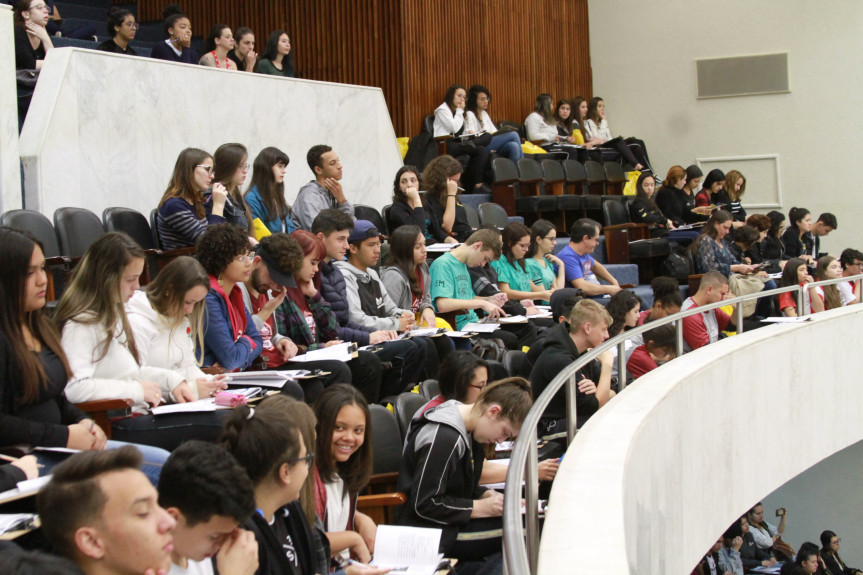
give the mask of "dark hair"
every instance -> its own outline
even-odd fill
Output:
[[[691,180],[703,177],[703,173],[700,167],[696,164],[692,164],[686,168],[685,172],[686,174],[687,180]]]
[[[212,27],[210,32],[205,40],[205,51],[208,52],[214,51],[216,48],[215,40],[221,38],[222,32],[226,29],[230,29],[229,25],[222,23],[217,23]]]
[[[676,332],[673,324],[667,323],[668,324],[663,324],[648,330],[643,333],[643,340],[645,344],[651,342],[658,347],[672,347],[676,346]]]
[[[577,243],[581,243],[586,235],[591,238],[596,234],[598,235],[601,229],[601,225],[597,222],[589,218],[581,218],[576,221],[571,228],[570,241]]]
[[[642,301],[635,293],[629,290],[620,290],[611,297],[606,307],[613,320],[612,324],[608,327],[609,337],[613,337],[625,330],[625,317],[630,310],[637,306],[640,308]]]
[[[548,234],[550,232],[556,229],[555,225],[550,221],[543,219],[538,219],[532,224],[530,229],[531,243],[530,248],[525,258],[532,257],[536,254],[537,246],[536,237],[545,238]]]
[[[75,532],[82,526],[93,521],[100,521],[100,516],[107,499],[97,479],[102,474],[130,469],[139,469],[143,459],[139,450],[130,444],[115,449],[82,451],[73,455],[54,468],[52,479],[42,488],[37,497],[37,512],[42,520],[42,531],[58,552],[66,557],[74,558],[76,553]]]
[[[560,99],[556,104],[554,113],[554,117],[557,122],[559,127],[566,131],[566,136],[571,136],[573,129],[573,117],[572,106],[569,100],[564,99]],[[565,119],[561,117],[559,113],[560,109],[564,105],[570,106],[570,113],[569,117]]]
[[[464,169],[459,161],[453,157],[445,154],[432,159],[427,165],[424,170],[422,176],[429,200],[433,199],[443,205],[446,203],[447,183],[448,178],[462,173]]]
[[[278,55],[278,46],[281,35],[287,35],[290,39],[290,35],[283,29],[276,29],[269,34],[263,53],[260,56],[260,58],[274,61]],[[282,64],[283,71],[288,71],[290,76],[294,70],[293,55],[293,48],[289,53],[283,57]]]
[[[683,303],[679,288],[679,284],[676,279],[666,276],[657,276],[651,282],[651,289],[653,293],[654,303],[659,302],[663,308],[667,308],[671,306],[681,307]]]
[[[796,286],[799,285],[798,274],[798,270],[800,266],[808,266],[804,260],[797,258],[791,258],[786,263],[782,272],[780,287]]]
[[[802,543],[794,561],[797,565],[801,565],[811,557],[814,555],[816,556],[820,556],[819,549],[815,543],[809,542]]]
[[[556,123],[552,106],[553,106],[553,100],[551,95],[547,93],[542,93],[537,96],[534,109],[534,112],[540,115],[547,124],[554,124]]]
[[[72,561],[63,557],[36,550],[26,551],[9,542],[8,547],[4,546],[0,555],[0,572],[17,575],[84,575],[83,571]]]
[[[786,219],[784,215],[780,212],[774,210],[767,213],[767,217],[771,219],[771,227],[768,233],[768,235],[774,239],[778,240],[780,239],[779,232],[782,224]]]
[[[421,172],[414,165],[403,165],[397,172],[394,179],[392,202],[395,203],[399,202],[403,203],[407,203],[407,198],[404,192],[400,188],[400,178],[406,173],[414,173],[417,177],[419,186],[422,186],[422,181]]]
[[[772,226],[772,221],[768,216],[761,214],[752,214],[746,218],[746,223],[756,229],[759,233],[763,231],[767,231],[769,232]]]
[[[655,190],[653,195],[648,196],[644,189],[644,181],[648,178],[654,179],[654,185],[656,185],[656,179],[651,172],[646,171],[641,173],[636,182],[636,196],[646,202],[650,211],[655,211],[657,208],[655,199],[656,195]]]
[[[514,259],[512,248],[516,244],[524,237],[531,237],[531,230],[521,223],[517,222],[510,222],[502,229],[502,254],[508,263],[514,267],[517,265],[521,267],[522,271],[526,273],[526,266],[525,259],[518,260]]]
[[[189,19],[178,4],[170,4],[165,6],[162,13],[163,24],[163,28],[166,34],[170,34],[169,30],[174,27],[177,21],[183,18]]]
[[[830,530],[824,530],[820,535],[820,541],[822,545],[822,551],[827,552],[831,552],[830,545],[832,538],[836,537],[836,533]]]
[[[744,246],[743,251],[747,251],[752,245],[758,241],[760,236],[759,231],[750,225],[746,224],[733,230],[733,241]]]
[[[295,463],[301,452],[301,422],[290,416],[283,407],[288,403],[297,401],[288,396],[279,394],[266,398],[256,406],[242,405],[236,407],[227,421],[219,443],[229,451],[246,471],[253,485],[257,486],[268,477],[278,477],[280,466]],[[307,417],[314,419],[311,409],[307,407]]]
[[[290,275],[296,273],[302,267],[304,255],[304,249],[297,240],[297,237],[282,232],[278,232],[262,238],[259,243],[259,251],[263,250],[272,255],[272,262],[279,272]]]
[[[283,219],[290,215],[291,209],[285,200],[284,182],[278,183],[274,179],[272,168],[279,163],[289,165],[290,159],[284,152],[274,147],[267,147],[260,151],[254,161],[252,183],[250,188],[256,187],[266,210],[268,220],[276,217]]]
[[[197,218],[202,219],[205,215],[203,190],[198,189],[194,177],[195,171],[201,163],[212,156],[205,151],[197,148],[186,148],[179,153],[167,188],[159,202],[158,207],[161,208],[167,200],[176,197],[183,199],[194,206]]]
[[[316,455],[317,469],[324,482],[335,482],[337,474],[344,482],[344,491],[353,496],[365,488],[371,475],[373,463],[372,452],[372,422],[367,401],[360,391],[350,384],[336,384],[328,387],[315,399],[314,412],[317,420],[316,431]],[[356,406],[363,412],[365,419],[364,442],[346,462],[336,462],[332,455],[333,435],[339,413],[344,406]]]
[[[705,224],[701,233],[692,244],[690,248],[693,256],[697,254],[698,248],[702,241],[709,239],[715,241],[718,237],[718,233],[716,229],[716,224],[723,224],[733,219],[733,216],[727,211],[718,209],[713,212],[708,220]]]
[[[479,94],[485,94],[490,100],[491,96],[489,90],[484,86],[477,84],[471,86],[467,93],[466,110],[474,114],[481,125],[482,123],[482,118],[480,117],[480,113],[477,102]]]
[[[117,36],[118,32],[115,28],[121,27],[126,17],[132,15],[134,18],[134,14],[129,10],[115,6],[112,6],[107,13],[107,23],[106,27],[108,36],[112,38]]]
[[[234,36],[236,43],[239,43],[245,35],[251,34],[254,35],[254,31],[250,28],[245,26],[242,26],[237,28],[234,32]]]
[[[11,349],[12,357],[5,360],[10,363],[16,364],[20,373],[16,381],[7,381],[22,402],[26,405],[37,400],[41,391],[47,387],[47,377],[39,357],[30,351],[25,344],[22,327],[26,325],[35,339],[41,342],[61,360],[67,377],[73,376],[61,343],[60,334],[55,324],[39,309],[25,312],[26,286],[32,256],[37,246],[42,250],[43,246],[37,239],[27,232],[0,226],[0,267],[4,271],[0,276],[0,331]]]
[[[222,183],[225,187],[231,200],[239,207],[243,208],[249,230],[253,230],[253,217],[243,198],[243,194],[238,187],[233,187],[231,181],[235,173],[244,162],[248,162],[248,149],[241,143],[226,143],[217,148],[214,155],[213,181]]]
[[[510,377],[505,379],[499,380],[485,386],[475,401],[473,409],[481,411],[492,405],[498,405],[501,409],[499,417],[521,427],[533,403],[531,386],[528,381],[520,377]]]
[[[17,0],[13,5],[13,12],[14,24],[18,26],[25,27],[25,21],[22,12],[30,10],[30,0]]]
[[[595,97],[590,98],[587,115],[587,118],[594,121],[598,126],[602,119],[598,112],[598,103],[605,101],[600,97]]]
[[[422,299],[424,290],[419,283],[419,265],[415,264],[413,258],[413,253],[418,236],[424,239],[421,229],[415,225],[402,225],[395,230],[389,238],[390,252],[386,265],[400,269],[407,276],[412,295]],[[428,289],[432,286],[423,286]]]
[[[255,509],[254,490],[246,472],[224,448],[212,443],[196,440],[191,440],[183,443],[174,450],[161,469],[159,480],[159,505],[166,509],[172,507],[177,508],[184,516],[188,527],[207,522],[214,516],[230,517],[240,524],[244,523]]]
[[[790,226],[796,230],[799,230],[798,223],[804,219],[810,212],[809,210],[804,208],[792,207],[789,211],[788,218]]]
[[[719,169],[712,169],[707,175],[702,183],[702,188],[706,190],[710,189],[714,183],[719,182],[725,182],[725,175],[723,171]]]
[[[206,270],[207,274],[216,278],[226,269],[237,256],[246,254],[250,249],[248,238],[244,232],[232,224],[224,223],[225,224],[209,225],[199,240],[196,257]]]
[[[307,151],[307,164],[312,171],[316,176],[315,167],[322,167],[322,156],[326,153],[332,151],[332,147],[325,145],[314,145]]]
[[[459,84],[452,84],[447,90],[444,97],[444,101],[450,109],[451,113],[455,114],[454,98],[456,93],[459,89],[467,91],[463,85]]]
[[[346,230],[352,230],[354,226],[354,221],[350,216],[340,210],[333,208],[321,210],[312,222],[312,234],[322,233],[325,237],[335,232]]]
[[[489,371],[489,363],[470,352],[464,351],[457,351],[447,355],[440,364],[438,377],[441,395],[447,400],[452,399],[464,403],[468,395],[469,387],[478,368],[484,368]]]
[[[740,519],[736,519],[728,528],[723,535],[723,541],[725,545],[730,547],[732,540],[737,537],[743,537],[743,532],[741,523]]]
[[[861,251],[851,248],[847,248],[841,252],[839,260],[844,270],[848,265],[852,265],[855,260],[863,261],[863,254]],[[0,269],[2,269],[1,265]]]
[[[572,115],[575,119],[574,121],[578,123],[578,128],[582,135],[582,137],[586,142],[588,139],[584,124],[588,117],[586,114],[584,118],[580,118],[580,111],[581,103],[588,101],[579,95],[571,100],[572,104]]]
[[[834,230],[838,229],[838,223],[837,219],[835,215],[831,213],[823,213],[818,217],[817,221],[822,222],[826,226],[831,228]]]

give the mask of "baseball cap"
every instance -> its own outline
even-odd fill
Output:
[[[267,268],[271,278],[275,283],[281,286],[293,288],[297,287],[296,281],[292,274],[282,272],[277,263],[278,259],[272,251],[268,249],[264,244],[259,243],[255,249],[256,254],[260,256]]]
[[[354,227],[348,238],[348,243],[359,243],[370,238],[376,238],[380,236],[380,233],[375,224],[367,220],[356,220]]]

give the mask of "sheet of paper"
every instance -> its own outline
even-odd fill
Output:
[[[399,574],[412,575],[434,575],[437,566],[442,558],[438,551],[441,534],[441,529],[435,529],[386,525],[378,525],[375,541],[375,556],[371,564],[382,567],[390,567]]]
[[[306,353],[294,357],[292,361],[299,362],[305,362],[327,360],[335,360],[344,362],[351,361],[353,352],[356,350],[356,344],[349,342],[343,343],[324,348],[306,352]]]
[[[529,319],[535,319],[552,318],[553,316],[552,312],[549,310],[542,310],[540,313],[528,316]],[[502,318],[505,319],[507,318]]]
[[[253,372],[237,372],[226,375],[224,381],[231,385],[251,385],[273,389],[281,389],[289,378],[281,372],[277,371],[255,371]]]
[[[763,318],[760,322],[767,323],[800,323],[812,320],[811,319],[811,316],[791,317],[783,316],[778,316],[776,317],[771,317]]]
[[[425,247],[427,252],[447,252],[461,244],[439,243],[435,243]]]
[[[495,331],[501,327],[497,324],[489,323],[470,323],[462,326],[462,331],[466,332],[485,333],[491,333]]]
[[[433,327],[431,328],[419,328],[408,331],[410,332],[405,332],[405,335],[409,335],[409,337],[417,337],[430,336],[437,335],[439,328]]]
[[[777,272],[779,273],[769,274],[768,273],[768,278],[771,279],[781,279],[782,275],[782,272]]]
[[[496,443],[495,450],[499,452],[504,451],[511,451],[514,445],[514,441],[502,441],[504,442]]]
[[[448,331],[443,334],[447,336],[453,338],[466,338],[472,335],[470,332],[462,331]]]
[[[34,520],[38,517],[36,514],[26,513],[21,513],[19,514],[0,514],[0,533],[7,533],[30,528]]]
[[[523,315],[515,315],[511,316],[503,317],[498,318],[498,322],[501,324],[507,324],[524,323],[527,321],[527,317]]]
[[[311,372],[308,370],[279,370],[277,373],[288,379],[294,379],[304,377],[310,375]]]
[[[35,492],[41,489],[41,487],[48,483],[52,476],[50,475],[40,477],[23,481],[17,483],[17,488],[20,494]]]
[[[37,446],[32,449],[35,451],[40,451],[60,453],[66,453],[71,454],[78,453],[82,450],[62,447],[47,447]]]
[[[150,410],[153,415],[160,415],[176,413],[211,412],[216,410],[215,398],[206,398],[191,402],[170,404],[154,407]]]

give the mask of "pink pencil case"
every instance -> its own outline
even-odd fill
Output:
[[[223,391],[215,394],[215,405],[220,406],[235,407],[241,405],[247,404],[246,398],[244,395],[228,391]]]

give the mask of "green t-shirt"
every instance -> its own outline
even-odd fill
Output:
[[[436,304],[436,299],[440,297],[465,300],[472,300],[475,296],[471,283],[470,276],[467,266],[448,252],[433,261],[430,267],[431,286],[430,293],[433,304]],[[478,317],[472,309],[467,314],[456,316],[456,324],[455,329],[460,330],[464,324],[478,321]]]
[[[528,273],[522,269],[520,264],[516,262],[514,265],[502,255],[500,258],[492,262],[491,265],[498,273],[498,282],[509,284],[510,289],[517,291],[531,292],[531,279]]]
[[[545,265],[533,258],[526,258],[527,268],[527,272],[534,284],[541,285],[546,289],[551,289],[556,276],[553,267],[549,262],[545,261]]]

